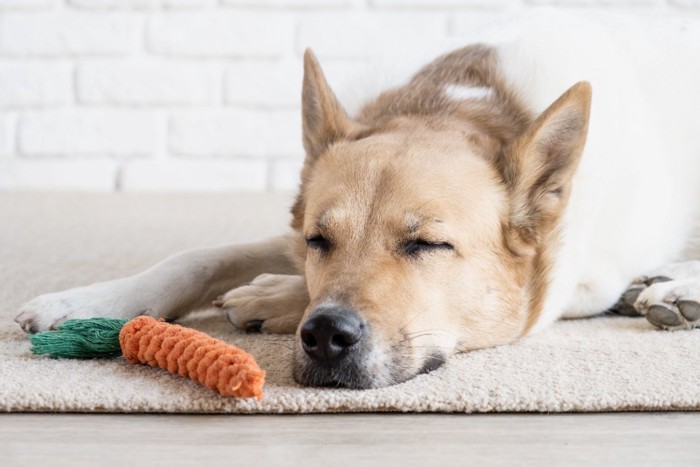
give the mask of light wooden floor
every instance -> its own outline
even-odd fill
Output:
[[[236,465],[256,467],[269,464],[332,467],[371,465],[427,466],[484,465],[522,466],[587,465],[644,466],[700,465],[700,413],[665,413],[629,414],[526,415],[308,415],[304,416],[100,415],[1,414],[0,419],[0,466],[119,466]]]

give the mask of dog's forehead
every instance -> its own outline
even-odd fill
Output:
[[[468,217],[492,217],[498,214],[503,198],[503,190],[493,168],[481,157],[472,153],[467,145],[460,147],[454,142],[432,144],[428,142],[407,145],[396,138],[383,136],[372,141],[359,141],[338,145],[319,161],[313,176],[305,190],[307,198],[306,225],[314,224],[320,228],[355,225],[363,231],[368,218],[384,226],[391,224],[397,230],[409,232],[444,222],[461,221]],[[495,214],[486,214],[487,209]]]
[[[330,147],[316,164],[315,180],[336,184],[339,188],[350,189],[359,195],[380,194],[383,188],[410,191],[414,189],[423,190],[428,186],[460,178],[465,182],[472,178],[478,179],[481,173],[488,170],[488,163],[480,157],[468,138],[453,132],[430,132],[411,135],[404,132],[374,135],[358,140],[341,142]]]

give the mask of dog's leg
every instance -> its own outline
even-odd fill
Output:
[[[262,274],[253,280],[250,284],[233,289],[217,299],[214,304],[223,308],[227,313],[229,321],[237,327],[248,332],[294,333],[309,303],[309,297],[304,277],[296,275]]]
[[[671,330],[700,327],[700,261],[687,261],[666,266],[635,280],[623,295],[615,309],[621,314],[632,316],[645,316],[649,322],[660,328]]]
[[[26,332],[33,333],[53,328],[67,319],[98,317],[130,318],[143,314],[171,319],[177,318],[192,310],[208,305],[218,296],[233,288],[248,282],[264,272],[291,274],[297,272],[290,254],[290,237],[277,237],[258,243],[192,250],[169,258],[141,273],[125,278],[39,296],[22,306],[19,314],[15,319]]]

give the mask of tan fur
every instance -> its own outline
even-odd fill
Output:
[[[422,69],[406,86],[388,91],[366,105],[354,121],[346,115],[331,92],[312,53],[306,52],[303,102],[306,158],[292,226],[299,233],[295,249],[301,256],[311,302],[303,319],[324,301],[340,302],[357,310],[371,326],[374,345],[391,355],[391,383],[414,375],[433,351],[444,354],[508,343],[524,334],[537,319],[546,290],[551,257],[549,248],[558,242],[557,221],[568,199],[569,184],[585,141],[590,101],[590,85],[581,82],[572,88],[540,116],[534,119],[509,91],[498,73],[497,58],[492,50],[482,46],[471,46],[440,58]],[[447,83],[493,87],[493,98],[454,102],[443,92]],[[419,258],[407,258],[400,246],[415,238],[451,243],[455,250],[431,252]],[[303,239],[321,235],[333,245],[328,253],[306,250]]]

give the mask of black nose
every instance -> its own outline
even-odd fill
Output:
[[[342,307],[318,308],[314,313],[303,325],[300,332],[302,346],[307,355],[315,360],[324,360],[330,364],[342,358],[354,347],[359,343],[363,335],[364,326],[358,314],[353,309]]]

